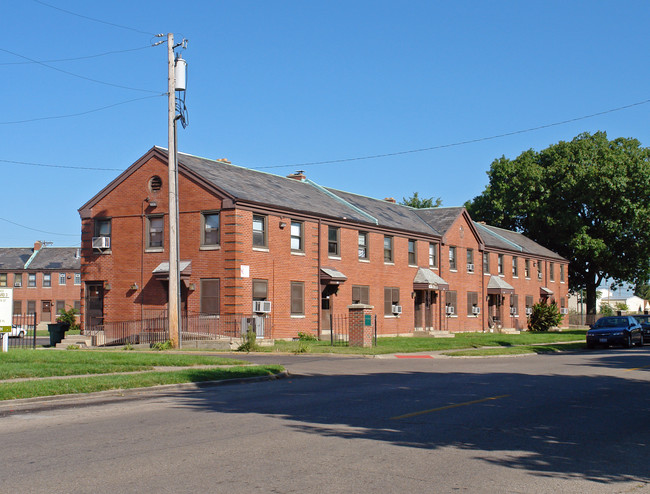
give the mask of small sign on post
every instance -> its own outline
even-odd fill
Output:
[[[2,352],[8,352],[8,337],[12,330],[13,316],[13,288],[0,288],[0,333],[2,333]]]

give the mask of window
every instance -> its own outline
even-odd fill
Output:
[[[304,315],[304,282],[291,282],[291,315]]]
[[[303,236],[303,223],[298,221],[291,221],[290,233],[291,237],[290,242],[291,250],[294,251],[301,252],[304,250],[303,243],[304,245]]]
[[[517,294],[514,294],[510,295],[510,312],[512,316],[514,316],[518,315],[518,296]]]
[[[254,301],[263,301],[267,300],[268,294],[268,281],[260,279],[253,279],[253,291],[252,295]]]
[[[384,287],[384,316],[390,316],[394,314],[393,309],[393,305],[399,305],[399,287]]]
[[[564,265],[560,265],[560,280],[563,284],[565,281],[565,267]]]
[[[530,277],[530,261],[529,259],[525,259],[525,260],[524,270],[525,278],[529,279]]]
[[[445,306],[446,308],[445,313],[450,316],[457,314],[457,296],[456,291],[445,291]]]
[[[528,315],[532,314],[532,307],[534,303],[534,297],[531,295],[526,295],[525,299],[526,313]]]
[[[14,300],[13,303],[13,314],[16,315],[21,315],[22,313],[22,301],[18,300]]]
[[[438,266],[437,251],[437,245],[430,242],[429,247],[429,264],[430,268],[437,268]]]
[[[455,270],[457,269],[456,256],[456,247],[450,245],[449,250],[449,266],[450,270]]]
[[[66,273],[59,273],[59,285],[65,285],[66,283]]]
[[[477,312],[475,312],[475,308],[478,309],[478,292],[467,292],[467,315],[470,316],[475,315],[479,316]]]
[[[204,314],[211,314],[216,315],[220,314],[220,305],[219,301],[220,291],[220,279],[200,279],[200,311]]]
[[[554,270],[554,264],[553,262],[549,262],[549,279],[552,283],[553,282],[555,281]]]
[[[80,312],[81,308],[81,302],[79,300],[75,300],[73,305],[74,309],[78,312]]]
[[[102,218],[98,218],[94,220],[94,237],[111,237],[111,219]]]
[[[56,303],[55,307],[57,316],[62,312],[60,311],[65,311],[65,301],[59,300],[57,300]]]
[[[543,276],[542,271],[542,263],[541,261],[537,261],[537,272],[538,280],[542,280]]]
[[[328,226],[328,255],[336,257],[340,255],[340,230],[338,227]]]
[[[81,274],[79,273],[74,273],[74,284],[76,285],[80,285],[81,283]]]
[[[51,287],[51,274],[49,273],[44,273],[42,279],[42,286],[45,287]]]
[[[410,240],[409,238],[408,243],[408,264],[411,265],[417,265],[416,245],[416,241],[414,240]]]
[[[23,286],[23,277],[22,273],[15,273],[14,276],[14,287],[18,287],[19,288]]]
[[[28,273],[28,287],[36,287],[36,274],[34,273]]]
[[[369,259],[368,244],[368,232],[358,232],[358,258],[366,260]]]
[[[216,246],[220,244],[220,217],[219,213],[213,212],[208,213],[202,213],[202,219],[203,233],[201,246]]]
[[[34,314],[36,311],[36,301],[30,300],[28,301],[27,302],[27,314]]]
[[[266,216],[262,215],[253,215],[253,247],[267,247],[266,220]]]
[[[0,287],[6,287],[8,282],[8,274],[6,273],[0,273]]]
[[[485,252],[483,254],[483,270],[484,274],[489,274],[490,272],[490,258],[489,253]]]
[[[499,275],[503,275],[504,273],[504,256],[503,254],[499,254],[498,257],[498,273]]]
[[[161,216],[154,216],[150,217],[147,217],[148,230],[147,243],[147,248],[161,249],[163,248],[164,232],[164,218]]]
[[[356,286],[352,285],[352,304],[364,304],[369,305],[369,286]]]
[[[384,262],[393,262],[393,237],[391,236],[384,236]]]
[[[474,250],[468,248],[466,252],[467,272],[469,273],[473,273],[474,271]]]
[[[518,258],[515,256],[513,256],[512,259],[512,273],[513,277],[518,277]]]
[[[561,309],[565,309],[566,307],[566,299],[563,297],[561,297],[560,300],[560,307]]]

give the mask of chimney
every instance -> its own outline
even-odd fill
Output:
[[[306,178],[305,172],[303,170],[299,170],[294,173],[287,176],[287,178],[296,179],[294,180],[304,181]]]
[[[225,164],[231,164],[231,160],[230,162],[227,158],[221,158],[216,160],[217,162]]]
[[[42,243],[40,241],[36,241],[34,244],[34,249],[33,247],[34,252],[39,251],[42,247]]]
[[[388,202],[395,204],[396,202],[395,198],[391,197],[388,197],[384,199],[387,203]]]

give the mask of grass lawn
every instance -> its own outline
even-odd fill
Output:
[[[305,353],[377,354],[402,353],[430,351],[438,351],[487,347],[512,347],[526,345],[547,343],[548,344],[578,340],[585,341],[586,328],[585,330],[567,330],[560,332],[545,332],[541,333],[525,332],[518,334],[480,333],[456,333],[454,338],[412,337],[379,337],[377,347],[365,348],[342,346],[330,346],[329,342],[281,341],[276,341],[274,347],[263,348],[259,351],[271,351]]]
[[[153,352],[144,353],[111,351],[85,351],[81,350],[67,351],[20,349],[13,349],[6,353],[0,353],[0,380],[16,378],[42,377],[125,372],[151,370],[156,366],[228,365],[234,365],[246,363],[241,361],[213,356],[187,355]]]

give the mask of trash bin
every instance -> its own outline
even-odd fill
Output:
[[[69,325],[64,323],[53,323],[48,325],[48,330],[50,337],[50,346],[53,347],[57,344],[61,342],[65,335],[65,331],[69,330]]]

